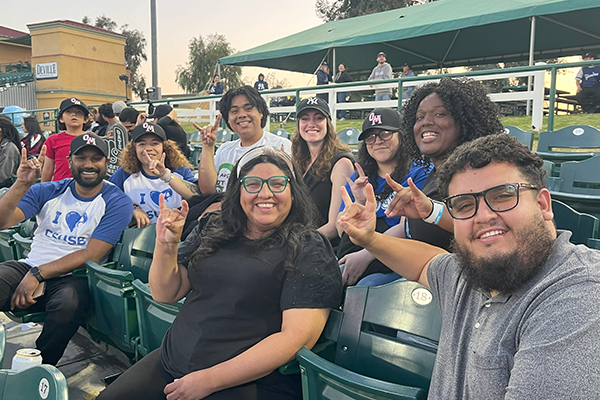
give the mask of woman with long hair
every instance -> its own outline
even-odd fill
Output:
[[[348,147],[340,142],[332,125],[329,107],[326,101],[317,97],[312,97],[301,101],[297,108],[297,123],[296,130],[292,137],[292,157],[302,174],[304,182],[308,188],[319,212],[318,230],[335,243],[339,237],[336,227],[336,220],[341,202],[340,188],[346,183],[345,176],[351,175],[354,169],[353,160]]]
[[[121,188],[131,199],[134,205],[133,216],[138,228],[144,227],[157,221],[159,213],[159,194],[164,194],[166,203],[169,207],[176,208],[181,206],[182,199],[188,199],[199,192],[197,181],[191,170],[192,166],[174,141],[167,140],[165,132],[159,125],[149,122],[145,122],[132,129],[132,141],[121,151],[119,163],[120,167],[108,180]]]
[[[388,216],[386,213],[397,192],[386,182],[386,175],[404,184],[410,177],[419,188],[423,185],[430,171],[430,167],[414,164],[406,153],[401,138],[401,116],[396,110],[389,108],[377,108],[372,111],[363,122],[363,130],[359,138],[361,142],[358,154],[357,172],[350,177],[346,186],[347,191],[353,199],[363,204],[365,200],[365,187],[369,182],[374,188],[377,201],[377,232],[387,233],[400,223],[400,217]],[[341,228],[337,226],[342,237],[338,251],[339,263],[344,266],[342,277],[345,285],[352,285],[357,284],[365,286],[380,285],[398,279],[399,276],[359,246],[352,243],[347,234],[341,232]],[[338,211],[344,210],[342,206]]]
[[[10,118],[0,114],[0,188],[5,187],[10,187],[12,182],[11,179],[11,175],[16,173],[21,161],[21,149],[20,134],[13,124]]]
[[[39,155],[41,149],[45,142],[45,138],[41,129],[38,122],[37,118],[33,117],[24,117],[23,120],[22,128],[26,135],[21,141],[23,146],[27,151],[28,156],[31,155]]]
[[[242,156],[232,171],[221,210],[204,216],[201,222],[180,246],[179,242],[188,208],[184,200],[181,210],[166,208],[161,194],[160,218],[157,223],[157,239],[149,279],[152,296],[159,302],[175,302],[186,297],[183,307],[164,338],[162,346],[139,361],[100,394],[98,400],[187,398],[225,400],[283,400],[302,399],[299,375],[282,375],[275,369],[294,358],[296,352],[304,346],[311,348],[320,336],[331,308],[340,306],[342,292],[341,277],[331,246],[326,238],[314,230],[315,207],[288,154],[270,147],[257,147]]]

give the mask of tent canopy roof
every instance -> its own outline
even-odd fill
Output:
[[[376,55],[379,51],[384,51],[395,70],[399,70],[405,62],[418,69],[458,66],[528,60],[531,24],[530,17],[536,16],[535,59],[542,60],[600,50],[600,2],[596,0],[440,0],[434,2],[327,23],[221,59],[220,63],[226,65],[257,66],[308,73],[312,74],[329,51],[328,60],[333,62],[331,49],[335,49],[335,61],[344,63],[352,72],[367,71],[374,68]]]

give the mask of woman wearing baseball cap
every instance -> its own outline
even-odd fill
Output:
[[[121,167],[110,177],[109,181],[121,188],[132,200],[134,207],[133,216],[138,228],[156,223],[159,213],[159,197],[162,193],[169,208],[177,208],[181,206],[182,199],[188,199],[199,192],[197,181],[191,170],[191,164],[180,151],[176,143],[167,139],[164,131],[159,125],[149,122],[145,122],[133,128],[132,139],[121,153],[119,162]]]
[[[303,175],[303,181],[307,185],[319,212],[318,231],[325,235],[335,245],[338,240],[338,233],[336,227],[336,221],[341,201],[340,188],[346,183],[345,176],[349,176],[354,170],[352,157],[347,146],[341,143],[332,125],[329,107],[326,101],[317,97],[311,97],[301,101],[297,108],[297,119],[296,130],[292,137],[292,158]]]

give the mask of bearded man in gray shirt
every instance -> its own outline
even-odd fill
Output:
[[[445,197],[443,205],[427,198],[409,181],[410,187],[392,186],[400,196],[406,195],[405,212],[408,217],[436,221],[447,212],[452,217],[455,237],[452,254],[424,243],[375,233],[375,200],[371,186],[367,188],[367,205],[352,204],[348,195],[342,199],[349,205],[338,220],[351,239],[401,275],[431,288],[442,312],[442,328],[438,352],[428,399],[498,400],[503,399],[597,399],[600,392],[600,268],[600,251],[569,243],[571,232],[555,230],[550,194],[546,187],[542,160],[509,135],[499,134],[480,138],[458,147],[438,171],[440,190]]]

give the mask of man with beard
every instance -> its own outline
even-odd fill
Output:
[[[47,147],[43,146],[38,158],[27,159],[27,151],[23,149],[16,181],[0,199],[0,230],[36,216],[38,226],[35,231],[31,250],[26,259],[0,262],[0,310],[27,310],[33,312],[44,311],[48,313],[41,333],[36,343],[45,364],[56,365],[71,338],[88,316],[91,304],[87,279],[71,275],[71,271],[82,267],[88,258],[99,263],[119,239],[122,232],[131,220],[133,207],[130,198],[114,185],[104,180],[108,158],[108,147],[104,140],[89,132],[72,139],[68,160],[73,177],[59,181],[33,184],[39,178]]]
[[[550,194],[546,188],[542,160],[509,135],[500,134],[483,137],[459,146],[439,170],[439,186],[454,223],[454,254],[421,242],[400,239],[375,233],[375,201],[372,188],[367,188],[369,199],[365,206],[353,204],[345,210],[339,222],[352,239],[401,275],[431,288],[442,312],[442,331],[428,399],[596,399],[600,390],[600,338],[600,313],[598,309],[600,298],[600,252],[569,243],[570,232],[558,231],[554,228]],[[434,203],[433,213],[444,211],[441,203]],[[343,200],[349,205],[350,198],[346,193]]]

